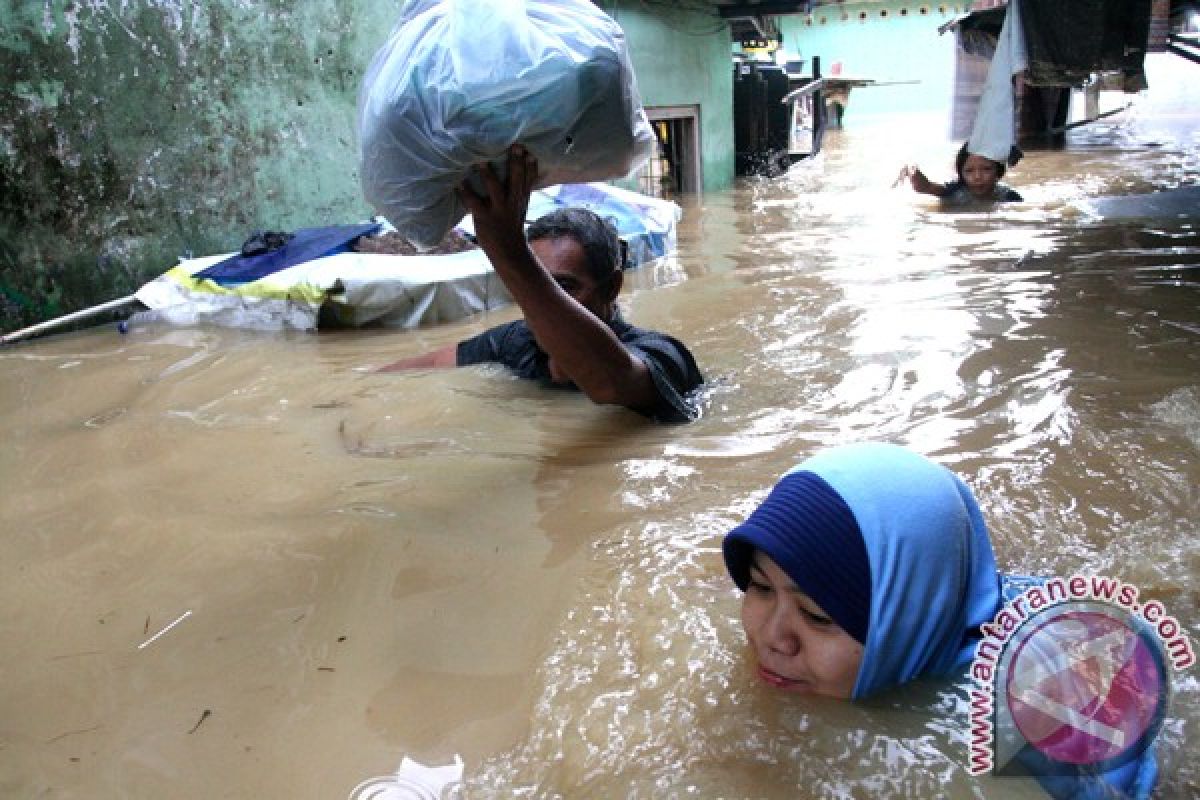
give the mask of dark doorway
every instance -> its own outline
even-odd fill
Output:
[[[657,149],[655,154],[637,173],[638,190],[645,194],[665,199],[674,199],[681,194],[696,193],[701,190],[698,130],[698,107],[683,107],[646,108],[646,112],[657,139]]]

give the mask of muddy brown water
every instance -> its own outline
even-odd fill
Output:
[[[821,446],[869,437],[907,444],[957,469],[979,495],[1003,570],[1116,575],[1163,602],[1196,643],[1200,546],[1200,251],[1195,218],[1107,218],[1090,211],[1089,200],[1198,182],[1200,138],[1188,105],[1144,102],[1122,118],[1073,131],[1066,150],[1031,151],[1009,178],[1028,202],[980,214],[946,214],[890,182],[907,159],[944,178],[953,152],[940,120],[903,119],[831,132],[823,155],[775,180],[745,180],[731,190],[685,199],[677,257],[632,273],[623,304],[632,321],[676,333],[691,345],[710,381],[699,422],[673,428],[514,380],[497,368],[373,375],[370,367],[455,340],[513,316],[512,310],[422,331],[274,335],[210,328],[144,328],[124,337],[108,326],[0,351],[0,795],[7,797],[347,797],[360,781],[394,770],[404,755],[434,765],[464,758],[467,797],[1039,797],[1029,782],[967,775],[963,684],[918,687],[860,705],[778,696],[754,682],[737,619],[738,599],[720,564],[719,540],[790,466]],[[1194,795],[1199,686],[1196,669],[1178,675],[1160,745],[1165,797]]]

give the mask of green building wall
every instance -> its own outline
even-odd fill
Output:
[[[889,0],[885,2],[849,2],[842,4],[817,6],[811,14],[779,17],[784,50],[805,59],[820,56],[823,75],[830,76],[838,63],[844,76],[899,83],[852,90],[844,119],[848,126],[857,118],[902,113],[917,113],[947,109],[952,101],[955,64],[955,34],[938,34],[938,27],[970,9],[968,2],[919,3]],[[810,61],[806,61],[805,72],[811,69]]]
[[[350,221],[370,215],[358,179],[355,107],[362,72],[389,32],[402,3],[373,0],[238,1],[162,0],[46,0],[0,4],[0,325],[1,332],[126,295],[189,252],[199,255],[235,249],[253,229],[284,229]],[[732,135],[728,29],[712,14],[623,0],[598,3],[626,27],[644,100],[649,105],[703,104],[702,139],[706,187],[719,188],[732,181]]]
[[[636,0],[601,0],[597,4],[619,22],[626,34],[643,103],[646,107],[699,105],[702,187],[709,192],[726,188],[734,181],[733,80],[729,25],[719,18],[715,10],[679,8],[669,3],[647,3]]]

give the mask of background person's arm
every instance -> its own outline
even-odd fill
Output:
[[[506,179],[502,182],[487,164],[476,169],[485,191],[481,197],[465,183],[459,191],[463,202],[472,215],[477,239],[523,314],[526,322],[542,350],[550,357],[554,372],[570,380],[594,402],[621,405],[637,409],[653,407],[659,396],[647,366],[625,348],[611,328],[563,290],[533,254],[525,238],[524,226],[530,195],[537,176],[537,161],[518,145],[509,151]]]
[[[910,169],[909,178],[910,184],[914,191],[939,197],[943,197],[948,193],[945,185],[930,181],[918,167],[912,166]]]

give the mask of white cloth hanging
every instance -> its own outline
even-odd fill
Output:
[[[1028,56],[1019,10],[1020,0],[1010,0],[994,54],[992,59],[967,149],[969,153],[980,155],[997,162],[1006,163],[1016,143],[1014,76],[1028,68]]]

